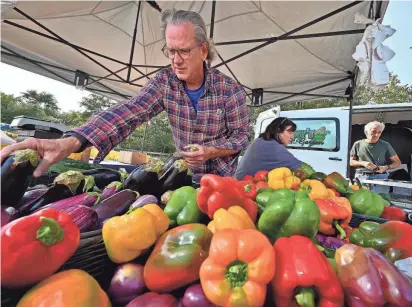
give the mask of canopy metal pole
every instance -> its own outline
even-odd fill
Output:
[[[210,30],[210,38],[213,39],[214,31],[214,24],[215,14],[216,4],[216,0],[213,0],[212,5],[211,17]]]
[[[308,34],[298,35],[293,35],[285,37],[278,37],[264,38],[256,39],[242,40],[232,41],[220,42],[214,44],[217,46],[227,45],[240,44],[255,43],[262,42],[266,42],[274,40],[291,40],[311,38],[324,37],[337,36],[355,34],[360,34],[364,33],[364,29],[356,29],[352,30],[338,31],[328,32],[324,32]]]
[[[132,44],[130,53],[128,69],[127,78],[127,82],[130,82],[130,77],[133,59],[135,44],[136,39],[138,22],[139,18],[141,4],[140,0],[138,4],[137,12],[134,29],[132,41]],[[142,75],[144,75],[143,72]],[[137,70],[136,67],[135,69]]]
[[[354,74],[352,77],[351,82],[350,93],[348,98],[349,104],[349,117],[348,122],[349,120],[348,143],[347,149],[348,147],[347,158],[347,171],[346,178],[350,178],[350,172],[351,168],[350,163],[350,155],[351,147],[350,149],[351,144],[352,134],[352,124],[353,108],[353,104],[355,88],[356,79]]]
[[[144,134],[142,139],[141,148],[141,152],[143,152],[144,146],[146,135],[148,124],[148,122],[145,123]]]

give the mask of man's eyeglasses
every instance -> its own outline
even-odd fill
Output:
[[[195,45],[195,46],[191,48],[181,49],[169,49],[166,45],[161,49],[163,53],[167,58],[172,59],[174,58],[176,54],[179,54],[180,57],[185,60],[189,59],[191,54],[191,51],[200,45]]]

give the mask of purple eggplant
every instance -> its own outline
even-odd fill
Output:
[[[81,233],[82,232],[96,230],[98,227],[98,215],[94,209],[87,206],[80,205],[76,205],[60,210],[60,211],[68,213],[73,218],[73,222],[77,225]]]
[[[183,297],[180,302],[182,307],[216,307],[218,306],[214,304],[209,301],[204,293],[204,292],[201,285],[199,284],[194,284],[186,289],[186,290]]]
[[[110,286],[108,290],[108,294],[114,304],[119,304],[123,305],[127,304],[135,298],[143,293],[146,287],[144,280],[144,266],[139,264],[130,263],[126,263],[121,265],[117,268],[111,281]]]
[[[129,210],[133,210],[148,204],[158,204],[158,199],[153,195],[145,195],[138,197],[136,201],[130,206]]]
[[[21,207],[27,206],[34,202],[36,199],[45,194],[48,190],[48,188],[40,188],[42,189],[37,189],[29,190],[25,192],[22,198],[16,207],[16,209],[23,208]]]
[[[103,189],[109,184],[114,181],[121,181],[121,174],[117,171],[113,169],[105,168],[96,168],[98,169],[94,169],[83,171],[82,170],[83,175],[87,176],[91,176],[94,178],[95,184],[99,189]]]
[[[40,161],[40,157],[37,151],[30,149],[18,150],[4,160],[1,165],[1,198],[3,206],[14,207],[20,202],[29,185],[33,173]]]
[[[326,248],[336,250],[338,249],[345,244],[344,241],[338,238],[326,236],[320,234],[316,234],[316,238],[319,242],[321,246]]]
[[[163,173],[159,180],[160,184],[162,188],[161,194],[169,190],[175,190],[183,186],[187,185],[191,185],[191,179],[189,183],[188,182],[188,170],[188,166],[185,160],[181,159],[178,159]]]
[[[121,191],[106,199],[97,204],[92,207],[97,213],[101,224],[106,220],[114,216],[118,216],[123,214],[127,212],[130,206],[136,199],[137,195],[134,191],[126,189]]]
[[[178,302],[175,297],[170,294],[160,294],[153,292],[148,292],[142,295],[141,295],[134,299],[128,304],[125,306],[128,307],[178,307]]]
[[[102,200],[103,200],[113,195],[123,189],[124,186],[122,182],[118,181],[113,181],[113,182],[106,186],[103,191],[102,194]]]
[[[159,181],[159,177],[163,166],[163,162],[158,159],[150,159],[148,163],[143,166],[139,167],[132,171],[128,177],[124,180],[125,188],[133,190],[137,192],[141,195],[155,195],[156,197],[160,197],[162,192],[162,187]]]
[[[88,193],[84,193],[64,199],[55,202],[47,205],[39,209],[39,210],[47,208],[53,208],[57,210],[65,210],[69,208],[74,206],[79,205],[90,207],[91,207],[99,202],[101,198],[100,194],[96,192],[86,192]]]
[[[94,179],[90,176],[84,176],[81,172],[75,171],[68,171],[63,173],[56,177],[53,183],[53,186],[48,189],[46,193],[45,193],[30,204],[19,209],[18,212],[19,216],[28,215],[47,205],[63,199],[64,199],[86,192],[94,187]]]

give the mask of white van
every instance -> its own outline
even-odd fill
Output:
[[[386,127],[381,138],[391,144],[401,159],[402,166],[411,176],[412,134],[412,103],[404,103],[400,104],[374,105],[353,106],[351,124],[349,118],[349,107],[284,111],[278,106],[259,114],[255,128],[255,138],[257,138],[276,117],[287,117],[297,124],[293,142],[288,147],[289,151],[298,159],[309,164],[317,171],[327,173],[336,171],[349,177],[354,175],[348,173],[348,154],[354,142],[364,138],[364,125],[371,121],[377,120],[385,123]],[[349,142],[350,123],[352,127],[350,140]]]

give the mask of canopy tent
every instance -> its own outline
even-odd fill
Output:
[[[199,12],[207,24],[208,30],[216,45],[218,57],[211,65],[233,78],[242,85],[248,95],[248,103],[253,106],[271,103],[277,104],[324,97],[350,97],[356,63],[352,58],[355,47],[361,39],[366,26],[353,23],[356,12],[375,20],[384,16],[388,2],[376,1],[284,1],[137,1],[2,1],[2,62],[70,84],[88,84],[83,88],[117,100],[122,100],[136,94],[149,78],[159,70],[168,65],[169,61],[161,51],[163,44],[160,28],[160,12],[165,9],[174,8]]]

